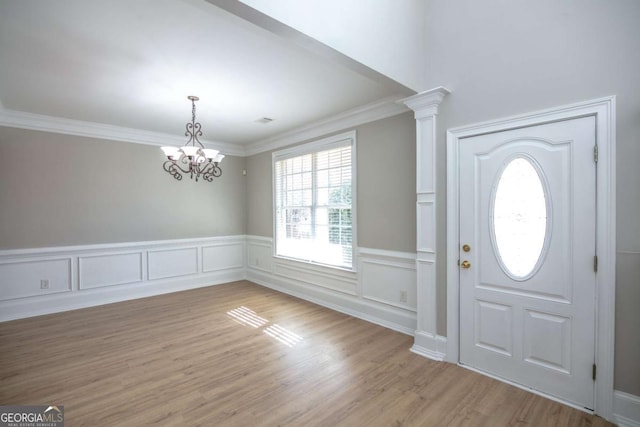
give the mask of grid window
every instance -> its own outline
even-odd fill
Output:
[[[313,143],[291,150],[274,154],[275,237],[276,255],[289,258],[344,268],[352,269],[354,232],[353,173],[353,148],[354,138],[350,136],[337,141]]]

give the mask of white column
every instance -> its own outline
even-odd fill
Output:
[[[436,118],[439,104],[449,92],[446,88],[438,87],[402,100],[402,102],[414,111],[417,129],[416,163],[417,252],[417,324],[412,351],[427,357],[438,360],[443,360],[447,341],[437,336],[436,323],[438,310],[436,296],[436,229],[437,225],[436,210],[436,159],[435,155],[436,131]]]

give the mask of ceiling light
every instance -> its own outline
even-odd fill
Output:
[[[167,146],[161,147],[168,160],[165,161],[163,165],[164,170],[173,176],[176,180],[182,180],[183,174],[189,174],[191,179],[198,181],[200,177],[212,183],[214,177],[220,177],[222,173],[219,164],[225,156],[220,154],[218,150],[205,148],[198,138],[202,135],[201,124],[195,121],[195,117],[196,111],[195,102],[200,99],[196,96],[190,96],[186,97],[192,102],[192,122],[187,122],[185,136],[190,137],[184,146],[180,147]]]

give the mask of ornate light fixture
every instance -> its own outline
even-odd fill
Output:
[[[187,97],[192,103],[192,122],[187,122],[185,136],[190,137],[184,146],[180,147],[167,146],[161,147],[168,160],[163,163],[163,169],[170,174],[177,180],[182,180],[183,174],[189,174],[191,179],[198,181],[200,177],[212,183],[214,177],[220,177],[222,173],[219,164],[225,156],[220,154],[218,150],[205,148],[198,138],[202,136],[201,124],[195,121],[195,117],[196,111],[195,102],[200,99],[196,96],[189,96]]]

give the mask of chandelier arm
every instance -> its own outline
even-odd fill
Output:
[[[208,172],[209,167],[209,163],[205,161],[201,162],[200,162],[195,165],[196,172],[198,177],[203,176],[206,180],[206,176]]]
[[[177,165],[178,161],[180,163],[186,167],[186,170],[181,167],[180,168],[184,173],[188,173],[190,171],[191,167],[191,162],[187,156],[183,154],[176,162]]]
[[[214,177],[213,170],[210,170],[206,172],[208,173],[203,174],[203,177],[206,181],[211,182],[212,182]]]
[[[173,160],[166,160],[163,166],[165,170],[167,170],[168,164],[172,165],[174,169],[178,169],[179,170],[183,173],[190,173],[189,169],[183,169],[177,161]],[[180,160],[183,164],[188,165],[188,162],[186,162],[182,161],[182,157]]]
[[[179,170],[180,169],[173,161],[169,160],[166,160],[163,165],[163,169],[171,175],[177,180],[182,180],[182,175]]]
[[[209,182],[212,182],[214,177],[220,177],[222,172],[220,168],[216,165],[212,164],[213,168],[208,169],[207,171],[203,176],[203,178]]]

